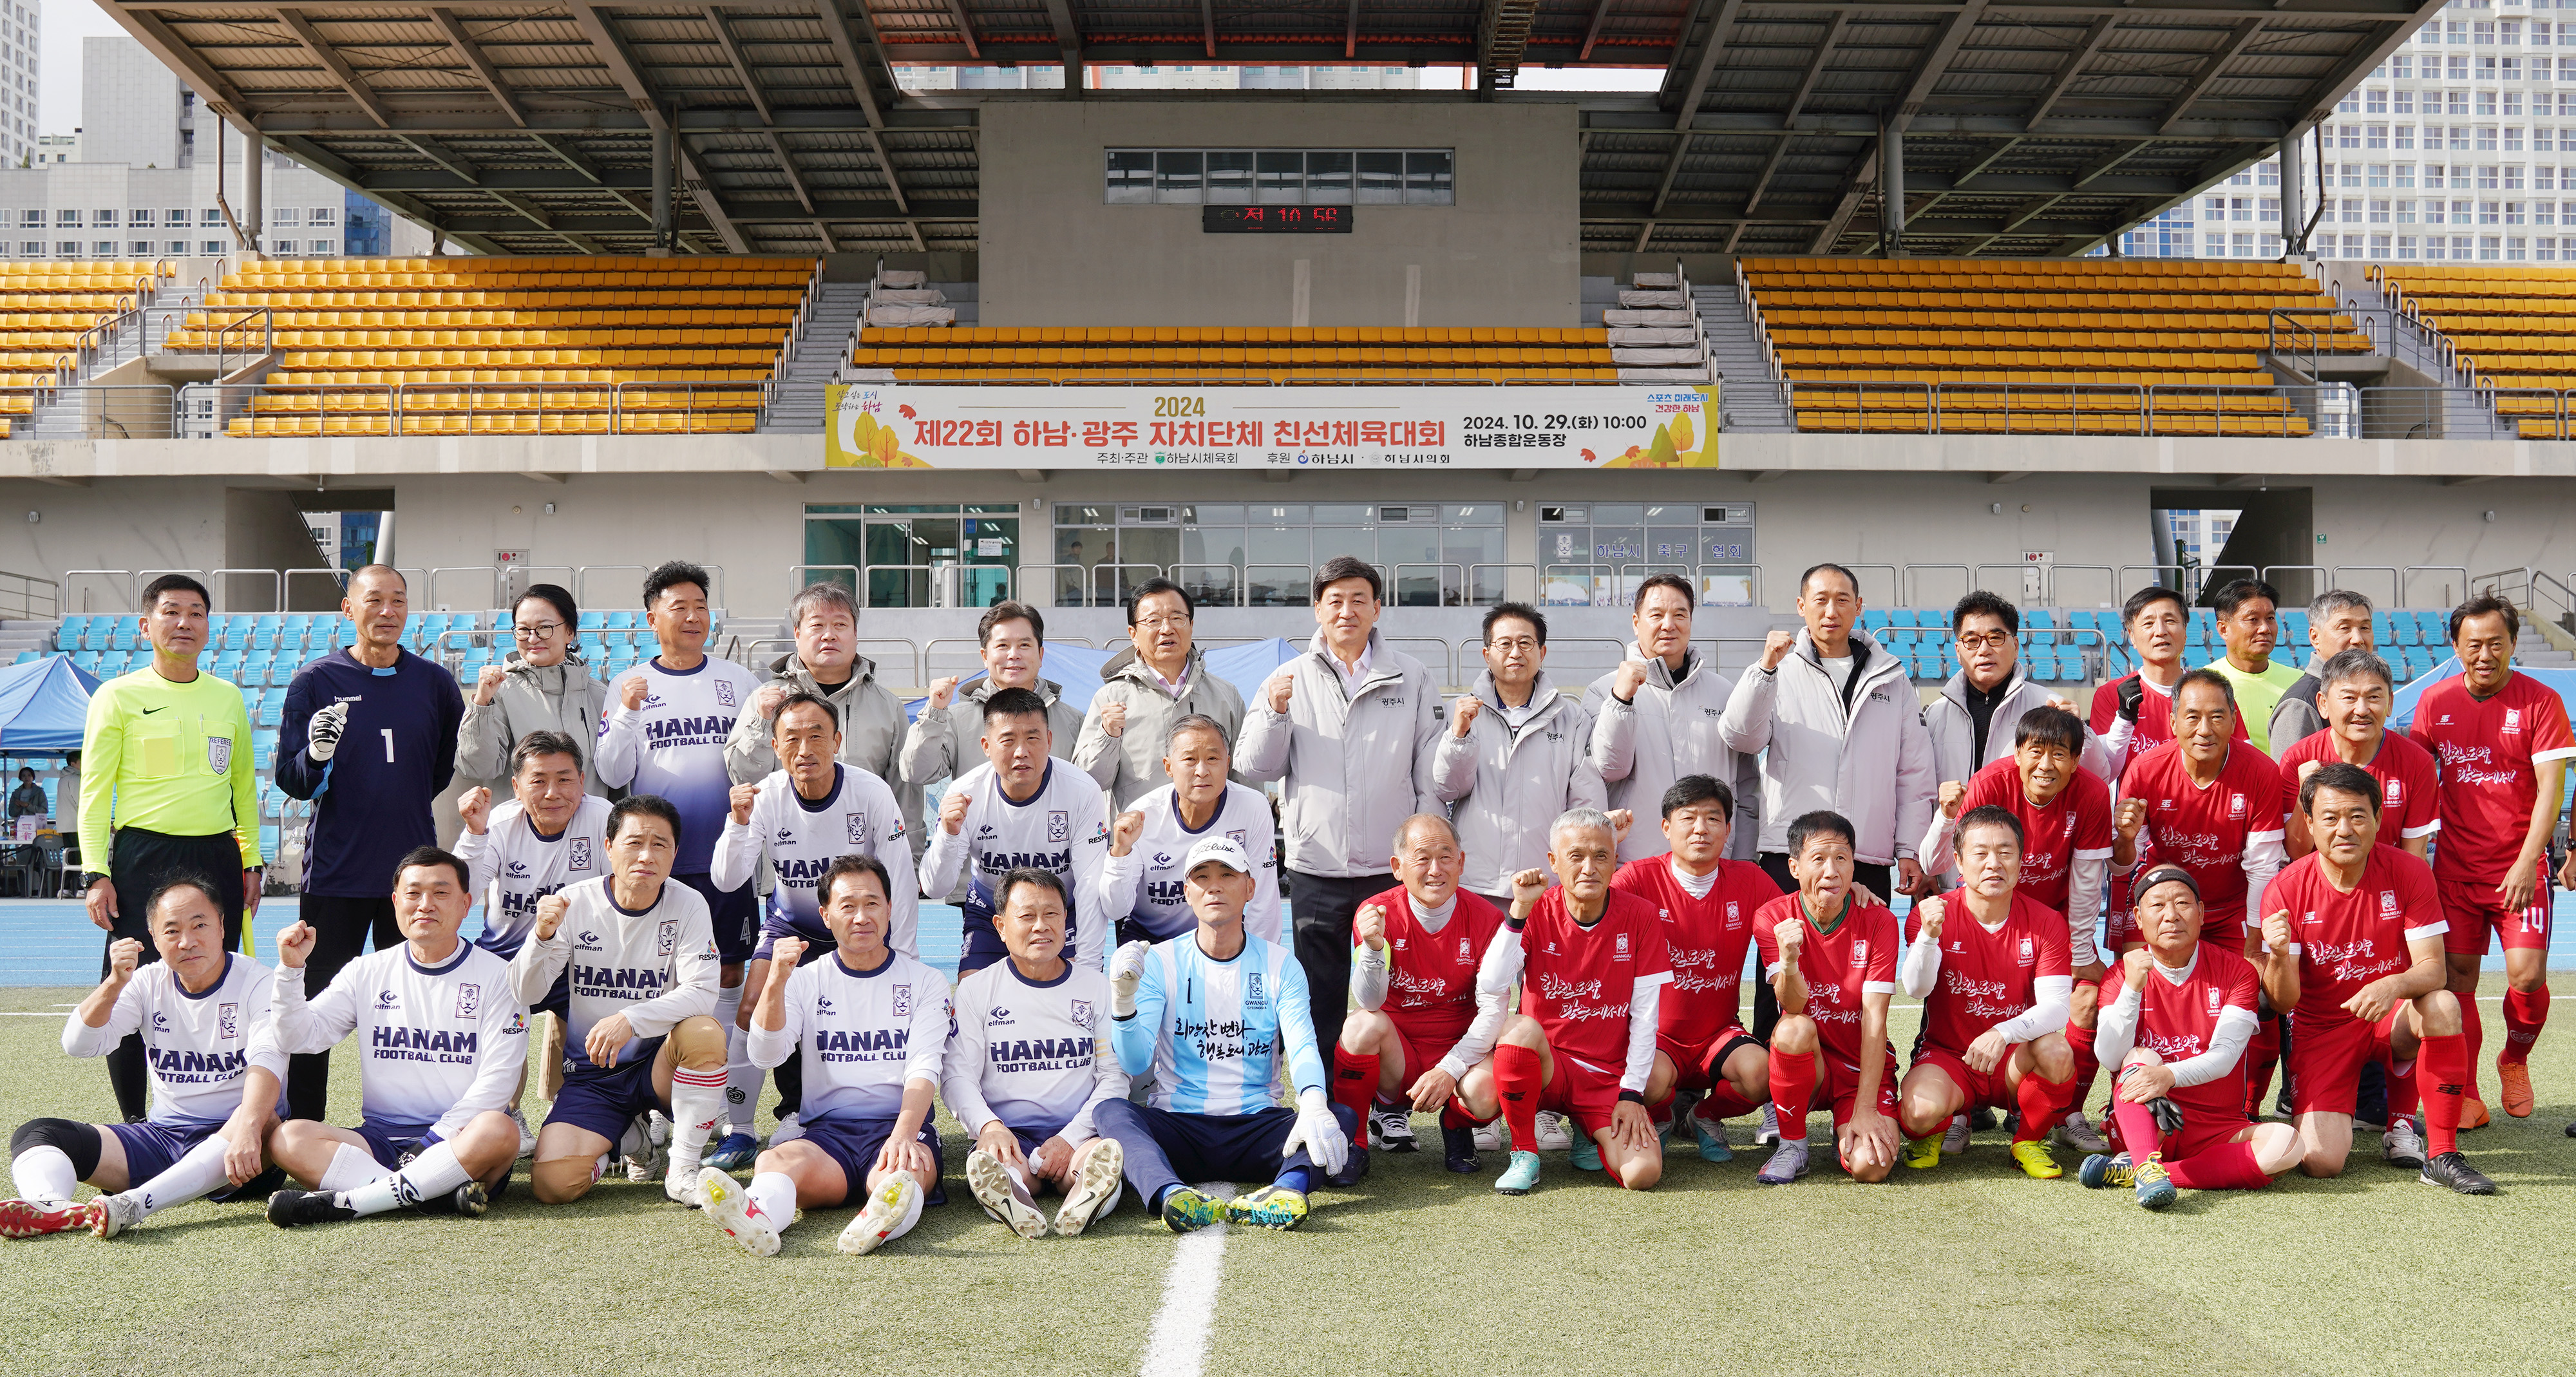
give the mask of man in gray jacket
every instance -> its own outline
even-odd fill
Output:
[[[922,791],[902,785],[900,753],[908,722],[900,699],[876,679],[874,661],[855,654],[858,605],[849,590],[835,583],[815,583],[798,592],[787,609],[786,624],[796,643],[796,651],[771,663],[774,679],[754,692],[725,744],[728,772],[735,784],[756,783],[780,768],[770,744],[774,712],[791,692],[803,691],[826,699],[838,712],[843,735],[839,760],[874,774],[894,789],[917,859],[922,846]]]
[[[2013,604],[1994,593],[1972,590],[1956,605],[1951,622],[1961,668],[1924,710],[1924,725],[1931,736],[1937,780],[1965,784],[1982,766],[2012,755],[2019,721],[2030,710],[2053,705],[2075,713],[2072,702],[2025,679],[2018,660],[2019,613]],[[2099,778],[2108,774],[2110,762],[2106,746],[2087,730],[2080,764]]]
[[[982,763],[982,706],[992,694],[1012,687],[1034,691],[1047,704],[1054,756],[1070,760],[1083,713],[1062,700],[1060,686],[1039,676],[1043,657],[1044,621],[1039,611],[1016,601],[1002,601],[985,610],[976,628],[985,676],[965,689],[963,711],[952,711],[961,684],[958,675],[932,681],[927,699],[905,736],[901,759],[902,776],[917,792]]]
[[[1729,857],[1749,858],[1756,827],[1755,784],[1749,755],[1740,757],[1720,735],[1720,719],[1736,688],[1711,659],[1693,653],[1690,639],[1697,594],[1688,579],[1664,572],[1641,582],[1632,607],[1633,643],[1627,660],[1587,688],[1582,704],[1594,717],[1589,757],[1606,786],[1609,805],[1642,817],[1660,816],[1662,793],[1683,775],[1704,774],[1731,784],[1739,803]],[[1631,826],[1619,843],[1620,862],[1661,854],[1670,848],[1657,828]]]
[[[1230,743],[1240,742],[1245,707],[1235,686],[1209,672],[1193,643],[1194,603],[1187,592],[1169,579],[1154,578],[1137,585],[1125,608],[1132,647],[1114,656],[1102,667],[1103,688],[1092,698],[1070,758],[1113,796],[1116,811],[1128,811],[1137,799],[1166,783],[1161,758],[1172,722],[1196,714],[1218,723]],[[1059,731],[1058,741],[1072,739],[1072,734]]]
[[[598,735],[607,708],[607,688],[570,652],[578,634],[579,616],[570,592],[554,584],[531,586],[513,609],[511,633],[518,652],[504,663],[486,664],[468,698],[459,730],[456,773],[468,780],[499,781],[508,778],[510,758],[518,743],[533,731],[557,731],[588,748]],[[604,796],[623,794],[601,783],[594,761],[584,760],[587,792]]]
[[[1833,810],[1854,824],[1855,883],[1884,899],[1900,892],[1923,898],[1932,882],[1916,859],[1916,849],[1937,804],[1938,776],[1917,693],[1897,658],[1856,627],[1863,607],[1855,577],[1840,565],[1822,564],[1805,571],[1796,606],[1806,625],[1799,633],[1771,630],[1761,658],[1726,705],[1719,730],[1728,747],[1746,756],[1761,754],[1762,806],[1758,859],[1786,893],[1797,886],[1786,862],[1788,821],[1817,810]],[[1778,1016],[1775,998],[1757,981],[1755,1036],[1766,1037]]]
[[[1441,811],[1432,785],[1442,711],[1433,677],[1420,662],[1393,649],[1374,631],[1381,609],[1382,578],[1372,565],[1344,555],[1326,563],[1313,581],[1317,632],[1307,652],[1279,669],[1264,685],[1247,718],[1233,758],[1237,772],[1248,784],[1284,780],[1284,819],[1296,955],[1308,981],[1317,1046],[1337,1046],[1348,997],[1353,915],[1361,902],[1393,886],[1386,841],[1411,814]]]
[[[1455,701],[1448,730],[1439,734],[1434,767],[1435,796],[1452,807],[1452,829],[1465,855],[1462,886],[1508,912],[1512,876],[1520,870],[1545,867],[1550,823],[1570,808],[1608,809],[1605,786],[1591,759],[1592,715],[1578,700],[1560,695],[1545,673],[1546,620],[1526,604],[1504,602],[1491,609],[1483,619],[1483,656],[1487,665],[1470,694]]]
[[[2307,633],[2311,650],[2307,670],[2283,694],[2270,717],[2268,738],[2276,758],[2327,725],[2318,704],[2322,685],[2315,670],[2336,654],[2349,649],[2375,650],[2374,608],[2367,596],[2350,590],[2331,590],[2316,597],[2309,606]]]

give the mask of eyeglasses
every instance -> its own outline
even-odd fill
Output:
[[[1192,620],[1189,614],[1158,614],[1140,619],[1136,624],[1140,628],[1151,631],[1174,630],[1189,626]]]
[[[2013,644],[2016,638],[2008,632],[1989,633],[1961,633],[1955,639],[1961,649],[1973,649],[1981,647],[2003,648]]]
[[[560,622],[540,622],[536,623],[520,623],[515,625],[511,634],[516,641],[540,641],[552,638],[565,630],[565,624]]]
[[[1535,638],[1498,638],[1485,642],[1488,648],[1499,652],[1527,654],[1535,652],[1541,644]]]

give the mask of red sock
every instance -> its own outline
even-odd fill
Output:
[[[2235,1142],[2212,1147],[2183,1160],[2164,1164],[2173,1184],[2184,1189],[2259,1189],[2270,1184],[2271,1177],[2262,1170],[2251,1143]]]
[[[2249,1119],[2260,1120],[2270,1091],[2273,1074],[2279,1060],[2281,1023],[2277,1016],[2261,1021],[2244,1054],[2244,1059],[2248,1069],[2246,1114]]]
[[[2122,1147],[2135,1164],[2160,1153],[2161,1136],[2156,1126],[2152,1113],[2145,1104],[2131,1102],[2115,1096],[2111,1104],[2111,1117],[2119,1129]]]
[[[1673,1107],[1676,1097],[1674,1093],[1667,1093],[1663,1098],[1646,1106],[1651,1122],[1661,1129],[1668,1129],[1673,1120]]]
[[[2035,1141],[2046,1137],[2054,1126],[2061,1120],[2074,1089],[2073,1081],[2053,1082],[2044,1080],[2035,1069],[2026,1073],[2016,1085],[2016,1100],[2020,1113],[2013,1142]]]
[[[1816,1077],[1815,1054],[1789,1053],[1774,1048],[1770,1053],[1770,1086],[1783,1140],[1806,1137],[1806,1117],[1813,1100]]]
[[[1478,1119],[1466,1111],[1459,1100],[1453,1095],[1443,1107],[1440,1118],[1440,1124],[1443,1129],[1471,1128],[1492,1121],[1488,1119]]]
[[[2081,1109],[2100,1069],[2096,1049],[2096,1029],[2079,1027],[2070,1022],[2063,1031],[2074,1057],[2074,1072],[2064,1110]]]
[[[2387,1100],[2388,1121],[2393,1124],[2399,1120],[2413,1117],[2421,1107],[2418,1075],[2421,1065],[2419,1049],[2418,1060],[2404,1063],[2402,1067],[2383,1063]]]
[[[1336,1045],[1334,1053],[1334,1079],[1331,1095],[1332,1100],[1349,1108],[1358,1124],[1365,1126],[1378,1087],[1381,1070],[1381,1058],[1375,1054],[1353,1053]]]
[[[2455,1151],[2472,1054],[2464,1036],[2425,1037],[2418,1055],[2415,1080],[2425,1113],[2426,1145],[2430,1155]]]
[[[2547,1019],[2550,997],[2547,985],[2533,991],[2508,990],[2502,1003],[2507,1031],[2506,1043],[2500,1054],[2499,1063],[2522,1063],[2526,1061],[2534,1041]]]
[[[1492,1059],[1494,1079],[1502,1102],[1502,1116],[1507,1122],[1513,1151],[1536,1152],[1535,1117],[1543,1084],[1543,1066],[1538,1050],[1504,1044],[1496,1046]]]
[[[2476,992],[2472,991],[2458,996],[2464,1043],[2464,1065],[2455,1080],[2463,1099],[2483,1101],[2478,1086],[2478,1066],[2483,1044],[2483,1031]]]

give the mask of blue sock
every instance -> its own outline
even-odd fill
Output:
[[[1150,1203],[1150,1213],[1159,1216],[1169,1195],[1183,1188],[1180,1183],[1174,1183],[1158,1189],[1154,1194]]]
[[[1312,1192],[1312,1168],[1303,1166],[1285,1168],[1274,1181],[1273,1185],[1303,1194]]]

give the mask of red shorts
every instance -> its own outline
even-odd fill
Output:
[[[1609,1128],[1621,1087],[1619,1069],[1595,1069],[1562,1052],[1551,1053],[1553,1076],[1543,1088],[1536,1108],[1569,1114],[1580,1126],[1585,1137],[1591,1137]]]
[[[1820,1049],[1815,1055],[1817,1078],[1809,1111],[1830,1110],[1837,1129],[1852,1117],[1859,1087],[1859,1068],[1857,1064],[1844,1062],[1830,1050]],[[1876,1099],[1877,1110],[1892,1121],[1897,1113],[1898,1067],[1891,1048],[1882,1053],[1885,1060]]]
[[[1983,1107],[2009,1111],[2018,1107],[2015,1086],[2003,1077],[2010,1058],[2010,1048],[1991,1073],[1977,1073],[1959,1055],[1940,1048],[1926,1047],[1915,1053],[1912,1070],[1930,1067],[1940,1070],[1967,1096],[1963,1108],[1971,1110]]]
[[[2391,1032],[2405,1005],[2401,1003],[2379,1022],[2366,1024],[2348,1015],[2327,1018],[2295,1014],[2286,1067],[2294,1114],[2318,1111],[2349,1115],[2354,1112],[2361,1069],[2370,1060],[2391,1068]]]
[[[1455,1046],[1464,1026],[1453,1031],[1445,1027],[1409,1027],[1397,1021],[1395,1027],[1403,1059],[1399,1074],[1401,1083],[1409,1087],[1413,1081],[1437,1067]]]
[[[1677,1071],[1673,1088],[1678,1091],[1702,1091],[1725,1088],[1727,1084],[1723,1071],[1724,1062],[1741,1046],[1762,1047],[1761,1043],[1739,1025],[1729,1024],[1705,1042],[1688,1042],[1658,1035],[1657,1050],[1671,1059]]]
[[[2251,1127],[2251,1121],[2240,1115],[2224,1118],[2203,1119],[2187,1116],[2183,1129],[2162,1137],[2156,1147],[2165,1162],[2180,1161],[2233,1141],[2236,1135]],[[2133,1159],[2138,1155],[2133,1147],[2125,1142],[2120,1134],[2116,1116],[2107,1116],[2102,1126],[2114,1150],[2131,1152]]]
[[[2482,956],[2488,951],[2490,930],[2498,937],[2504,950],[2546,950],[2549,941],[2551,897],[2545,880],[2530,907],[2517,911],[2504,908],[2494,883],[2445,879],[2437,881],[2437,892],[2448,930],[2443,937],[2445,953]]]

